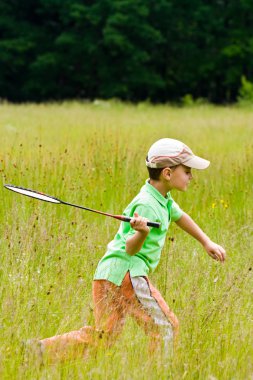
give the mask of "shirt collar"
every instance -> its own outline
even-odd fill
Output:
[[[167,198],[166,198],[153,186],[149,183],[149,179],[147,179],[144,186],[143,185],[142,190],[144,190],[151,194],[157,201],[166,207],[168,206],[168,205],[171,201],[171,196],[169,191],[167,194]]]

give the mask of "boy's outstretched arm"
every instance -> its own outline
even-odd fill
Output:
[[[183,213],[182,217],[177,221],[176,222],[177,225],[196,239],[201,243],[208,254],[210,256],[214,259],[218,261],[224,262],[224,261],[226,257],[226,252],[223,247],[213,242],[201,229],[192,219],[188,214],[184,213]]]

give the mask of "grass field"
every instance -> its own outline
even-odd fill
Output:
[[[2,182],[37,189],[71,202],[119,214],[139,190],[147,177],[145,158],[149,146],[156,140],[163,137],[171,137],[183,140],[198,154],[212,161],[208,170],[194,173],[194,179],[186,193],[172,193],[174,198],[186,212],[192,216],[212,239],[226,248],[228,256],[226,264],[221,265],[211,259],[197,242],[173,225],[170,229],[159,267],[150,277],[181,321],[181,334],[178,349],[169,361],[158,355],[150,360],[148,349],[148,339],[132,320],[128,320],[120,340],[108,351],[101,347],[84,360],[50,364],[40,367],[36,360],[24,360],[23,342],[32,338],[42,338],[79,328],[84,324],[93,324],[91,297],[92,278],[97,262],[104,253],[107,244],[113,237],[119,225],[117,221],[73,208],[48,204],[17,195],[0,187],[1,206],[0,211],[1,222],[0,245],[1,258],[0,273],[1,308],[0,325],[0,379],[165,379],[238,380],[253,379],[253,311],[252,294],[253,180],[253,110],[205,106],[186,108],[140,104],[135,106],[114,102],[97,102],[92,103],[71,103],[40,105],[20,105],[0,104],[0,170]]]

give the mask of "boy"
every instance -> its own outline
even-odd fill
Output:
[[[40,341],[43,349],[60,357],[66,355],[70,347],[73,353],[84,352],[86,346],[93,344],[102,337],[111,343],[122,330],[126,316],[130,315],[136,319],[137,323],[143,327],[146,333],[152,337],[152,343],[155,348],[162,339],[167,347],[178,334],[178,319],[149,280],[147,275],[154,270],[159,262],[166,235],[170,222],[174,221],[181,228],[191,235],[201,243],[208,254],[214,259],[221,262],[225,260],[225,250],[220,246],[212,241],[188,215],[175,203],[170,194],[171,189],[186,191],[189,183],[192,178],[191,169],[204,169],[208,167],[210,162],[193,154],[189,147],[177,140],[165,138],[154,143],[149,150],[146,162],[149,174],[149,179],[142,188],[140,192],[126,208],[124,214],[132,217],[130,224],[123,222],[114,238],[108,245],[107,251],[98,264],[93,283],[93,298],[96,329],[86,326],[76,331],[46,339]],[[146,225],[148,220],[161,223],[161,228],[150,228]]]

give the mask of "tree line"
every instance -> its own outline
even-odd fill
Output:
[[[185,95],[190,94],[195,98],[203,98],[216,103],[233,102],[237,97],[242,76],[253,80],[253,0],[216,0],[212,1],[196,0],[21,0],[0,0],[0,98],[12,101],[37,101],[71,99],[117,98],[132,101],[149,100],[156,102],[177,101]]]

